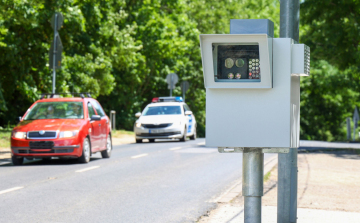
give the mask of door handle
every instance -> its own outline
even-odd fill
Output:
[[[97,124],[100,126],[101,126],[101,124]]]

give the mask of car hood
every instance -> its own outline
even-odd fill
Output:
[[[142,123],[148,124],[152,124],[156,123],[157,124],[168,123],[172,123],[182,121],[184,117],[183,115],[153,115],[149,116],[141,116],[138,121],[139,121]]]
[[[80,130],[82,126],[86,124],[86,120],[84,119],[44,119],[40,120],[26,120],[19,123],[14,129],[16,131],[28,132],[29,131],[38,131],[42,130],[47,131],[69,131]]]

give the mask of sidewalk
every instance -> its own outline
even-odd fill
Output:
[[[339,150],[310,152],[301,150],[298,155],[298,196],[297,223],[324,223],[336,223],[340,222],[349,223],[360,223],[360,154],[354,150]],[[218,201],[218,207],[199,219],[198,223],[223,223],[244,222],[244,216],[243,209],[244,201],[240,191],[237,196],[230,201]],[[270,173],[269,179],[264,184],[264,195],[262,199],[262,222],[267,223],[277,223],[277,163]]]

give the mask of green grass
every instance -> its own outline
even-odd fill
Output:
[[[2,148],[6,148],[10,147],[10,143],[11,131],[9,130],[0,130],[0,147]]]
[[[120,138],[130,136],[134,136],[134,132],[125,130],[112,130],[112,137],[115,138]]]
[[[264,178],[264,182],[267,182],[269,179],[271,175],[271,172],[267,172],[269,173],[265,174]]]
[[[265,174],[264,179],[263,181],[266,182],[270,179],[271,173],[275,168],[274,166],[269,172]]]

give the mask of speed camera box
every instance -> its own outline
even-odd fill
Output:
[[[206,145],[213,147],[250,147],[273,148],[295,148],[299,146],[300,88],[300,77],[292,74],[292,52],[293,40],[288,38],[275,39],[266,34],[231,34],[227,35],[200,35],[203,68],[206,91]]]

